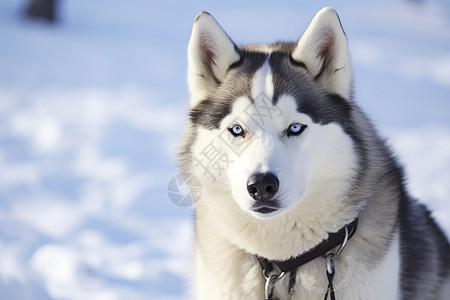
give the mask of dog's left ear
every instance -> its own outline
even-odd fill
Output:
[[[190,93],[190,103],[192,107],[220,84],[224,78],[229,67],[240,59],[240,56],[235,45],[216,21],[213,16],[206,12],[199,12],[196,16],[193,25],[188,47],[188,85]]]
[[[347,46],[347,40],[336,11],[329,6],[320,10],[313,19],[307,29],[298,42],[292,54],[292,59],[297,62],[305,65],[308,70],[328,91],[338,94],[346,99],[350,99],[352,91],[352,78],[350,62]]]

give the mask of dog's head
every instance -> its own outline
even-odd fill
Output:
[[[195,18],[188,48],[188,83],[191,96],[190,122],[180,157],[180,164],[183,171],[195,175],[201,181],[203,190],[200,202],[204,202],[214,210],[222,210],[229,214],[248,214],[259,219],[273,219],[308,202],[318,210],[325,209],[336,211],[333,201],[346,195],[351,188],[357,169],[357,152],[354,141],[358,138],[350,123],[353,106],[351,99],[352,89],[351,69],[347,49],[347,41],[336,12],[330,8],[324,8],[315,16],[310,25],[297,43],[282,43],[241,47],[236,46],[212,16],[205,12],[199,13]],[[238,213],[233,207],[241,208]]]

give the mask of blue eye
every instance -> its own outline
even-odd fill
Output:
[[[236,124],[229,128],[228,129],[232,135],[236,137],[239,136],[243,136],[244,138],[244,132],[243,128],[239,125]]]
[[[294,124],[290,126],[290,132],[293,133],[298,133],[301,129],[302,128],[300,124]]]
[[[288,137],[291,136],[295,136],[299,135],[305,130],[307,126],[303,124],[299,123],[293,123],[295,124],[291,124],[285,131],[285,132]]]

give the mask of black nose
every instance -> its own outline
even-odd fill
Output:
[[[270,173],[258,173],[253,175],[248,179],[247,184],[247,189],[249,194],[253,199],[258,200],[272,200],[277,192],[279,188],[279,180],[274,174]]]

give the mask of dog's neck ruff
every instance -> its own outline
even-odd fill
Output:
[[[260,256],[256,255],[256,257],[260,264],[263,270],[268,273],[272,271],[276,266],[282,272],[290,272],[320,256],[325,256],[327,252],[338,246],[342,244],[345,239],[346,233],[346,226],[348,231],[348,240],[352,237],[356,231],[357,227],[358,219],[356,218],[355,220],[342,228],[338,231],[334,233],[330,233],[328,239],[326,239],[321,242],[316,246],[308,251],[296,257],[286,260],[269,260]]]

